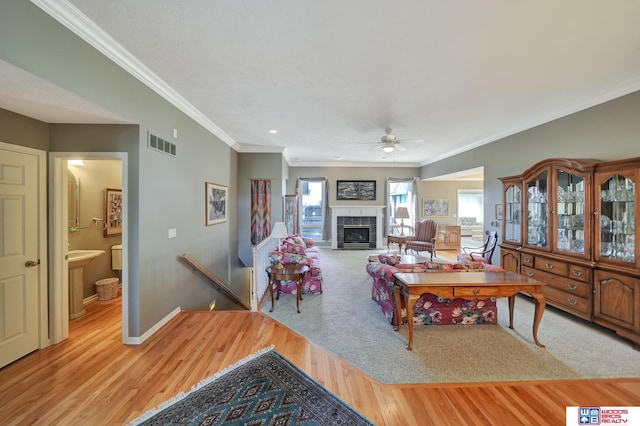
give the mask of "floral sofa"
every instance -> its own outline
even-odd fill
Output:
[[[305,276],[303,280],[302,293],[309,294],[321,294],[323,279],[320,266],[319,248],[313,245],[311,240],[303,238],[299,235],[294,235],[286,237],[278,247],[269,253],[268,257],[271,265],[284,264],[300,264],[309,266],[310,270]],[[296,293],[296,283],[293,281],[283,281],[281,284],[281,292],[286,293]]]
[[[393,326],[399,325],[395,309],[394,288],[395,278],[394,273],[399,272],[450,273],[480,273],[486,271],[504,271],[496,266],[480,263],[471,262],[447,264],[431,262],[413,265],[399,264],[396,259],[387,256],[379,255],[380,262],[369,262],[366,266],[366,270],[373,279],[372,292],[372,299],[379,304],[384,314]],[[415,305],[413,323],[418,324],[429,325],[460,324],[479,324],[484,323],[493,324],[497,323],[497,307],[495,298],[488,298],[483,300],[449,299],[439,297],[429,293],[423,293]],[[401,297],[403,322],[406,321],[406,311],[404,299]]]

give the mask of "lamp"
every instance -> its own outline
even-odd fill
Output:
[[[395,147],[392,145],[386,145],[382,147],[382,150],[386,153],[390,153],[394,151]]]
[[[288,233],[284,222],[276,222],[272,230],[270,237],[273,238],[278,238],[279,240],[279,245],[281,245],[282,239],[288,236]]]
[[[395,217],[396,219],[400,218],[401,220],[401,235],[404,235],[404,220],[405,218],[409,219],[410,217],[407,207],[398,207],[395,213]]]

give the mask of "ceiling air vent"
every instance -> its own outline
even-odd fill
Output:
[[[148,148],[165,153],[172,156],[176,156],[176,145],[155,135],[148,133]]]

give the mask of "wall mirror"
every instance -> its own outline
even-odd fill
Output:
[[[79,196],[80,198],[80,183],[78,178],[68,169],[68,226],[71,228],[75,227],[79,227],[80,220],[79,217],[80,201]]]

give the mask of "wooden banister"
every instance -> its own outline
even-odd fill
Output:
[[[198,262],[187,254],[184,254],[178,257],[193,267],[192,272],[197,270],[207,278],[214,284],[219,288],[217,289],[224,293],[236,303],[242,306],[248,310],[252,309],[245,303],[228,287],[218,278]]]

